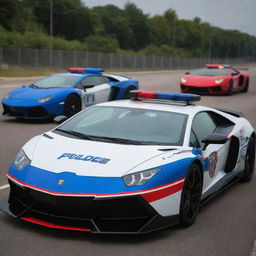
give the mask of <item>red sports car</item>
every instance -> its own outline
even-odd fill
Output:
[[[180,83],[181,92],[186,93],[211,94],[223,94],[230,95],[236,92],[247,92],[249,88],[249,78],[248,74],[239,71],[233,68],[229,65],[206,64],[205,68],[193,70],[193,71],[185,73],[185,75],[181,78]]]

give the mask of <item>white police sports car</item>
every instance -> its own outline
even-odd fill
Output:
[[[0,205],[1,210],[22,220],[53,228],[84,231],[96,233],[146,233],[179,223],[183,226],[189,226],[195,221],[200,205],[236,180],[248,181],[252,178],[255,158],[255,132],[252,126],[241,114],[232,111],[195,105],[193,101],[201,99],[198,95],[133,91],[131,100],[113,101],[96,105],[84,110],[52,130],[33,138],[22,147],[11,165],[7,175],[11,188],[9,201]]]

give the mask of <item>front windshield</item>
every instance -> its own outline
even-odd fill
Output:
[[[94,106],[82,112],[65,123],[58,127],[57,131],[66,131],[89,136],[95,140],[107,139],[111,138],[113,142],[116,139],[128,140],[132,142],[140,142],[144,144],[149,144],[174,145],[181,146],[183,143],[184,136],[187,119],[187,115],[183,114],[164,111],[159,111],[143,109],[120,107],[114,107]]]
[[[43,88],[69,88],[73,86],[75,86],[73,85],[81,79],[81,77],[80,76],[64,75],[53,75],[37,81],[32,84],[32,87]]]
[[[190,72],[191,75],[208,76],[226,76],[228,73],[227,69],[219,69],[209,68],[206,68],[202,69],[198,69]]]

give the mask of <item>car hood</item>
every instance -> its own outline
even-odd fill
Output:
[[[145,162],[163,154],[166,154],[166,151],[160,151],[169,147],[171,152],[176,147],[159,146],[133,145],[110,143],[84,140],[62,136],[52,132],[50,132],[46,135],[42,135],[35,144],[36,140],[32,140],[32,142],[25,145],[24,150],[27,155],[32,159],[31,164],[32,166],[55,173],[68,172],[74,173],[81,176],[120,177],[129,172],[138,171],[141,164],[142,164],[142,168],[145,167]],[[161,164],[159,161],[152,163],[151,169],[152,168]]]
[[[55,88],[43,89],[33,88],[28,86],[25,86],[18,88],[10,93],[10,96],[14,99],[21,99],[19,98],[25,99],[29,99],[33,98],[38,99],[51,95],[54,95],[61,91],[62,91],[66,88]]]
[[[215,84],[214,82],[217,80],[224,79],[227,77],[223,76],[202,76],[192,75],[184,76],[184,78],[188,81],[185,84],[196,86],[206,86]]]
[[[6,98],[3,102],[3,103],[10,104],[14,106],[19,106],[20,104],[29,106],[34,103],[38,103],[38,100],[44,97],[51,96],[55,96],[59,94],[66,88],[58,88],[40,89],[34,88],[27,86],[23,86],[21,87],[16,89],[9,93],[9,97]],[[67,88],[68,91],[71,88]]]

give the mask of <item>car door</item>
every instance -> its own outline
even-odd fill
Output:
[[[87,107],[95,104],[108,101],[110,96],[111,88],[108,83],[108,78],[102,76],[94,75],[96,76],[91,76],[87,77],[80,82],[79,87],[82,91],[82,95],[83,107]]]
[[[207,191],[225,175],[225,166],[228,154],[229,142],[227,142],[224,144],[209,144],[206,148],[202,140],[206,138],[210,134],[214,133],[219,128],[218,123],[214,120],[214,116],[210,112],[204,111],[206,112],[201,112],[196,115],[193,120],[191,129],[190,140],[190,146],[200,148],[202,152],[202,158],[205,164],[207,170],[204,174],[204,178],[203,193],[207,192]]]

